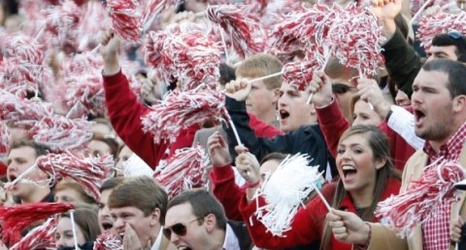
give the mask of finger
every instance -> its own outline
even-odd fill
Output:
[[[248,148],[243,145],[239,145],[235,147],[235,150],[238,155],[249,152]]]

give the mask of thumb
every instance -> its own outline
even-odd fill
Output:
[[[248,148],[243,145],[239,145],[235,147],[235,150],[238,155],[240,154],[249,152]]]

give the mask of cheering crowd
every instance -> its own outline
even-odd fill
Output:
[[[311,1],[285,0],[105,0],[0,0],[0,249],[167,250],[333,249],[418,250],[466,249],[466,136],[466,1],[431,0]]]

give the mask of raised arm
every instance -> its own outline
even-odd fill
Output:
[[[140,103],[130,88],[128,80],[121,70],[118,57],[120,44],[119,40],[115,38],[112,32],[107,32],[102,36],[101,45],[101,54],[104,61],[103,78],[104,82],[105,98],[109,116],[113,127],[118,135],[132,151],[140,157],[153,169],[157,166],[164,153],[167,148],[167,144],[155,144],[151,135],[147,134],[142,131],[141,117],[150,110]]]

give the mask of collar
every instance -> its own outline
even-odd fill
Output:
[[[427,139],[422,150],[428,155],[430,162],[433,162],[441,157],[443,157],[445,160],[456,161],[458,160],[462,147],[463,143],[466,138],[466,123],[463,124],[447,142],[447,143],[441,146],[437,155]]]
[[[162,242],[163,235],[163,231],[162,226],[159,230],[159,232],[157,237],[154,243],[151,248],[151,250],[159,250]]]
[[[240,248],[238,240],[233,230],[229,224],[227,224],[226,227],[225,239],[223,244],[222,249],[227,250],[240,250]]]

